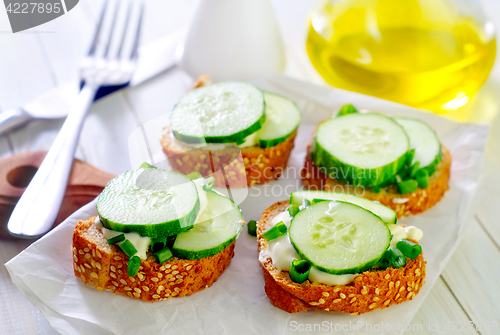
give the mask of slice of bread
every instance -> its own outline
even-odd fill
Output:
[[[311,307],[315,307],[328,311],[340,311],[357,315],[370,312],[376,309],[381,309],[410,300],[417,294],[424,283],[425,273],[425,262],[421,253],[415,260],[408,259],[405,268],[388,268],[384,270],[372,269],[356,276],[352,283],[345,285],[336,285],[314,284],[307,280],[301,284],[293,282],[286,271],[279,271],[273,264],[268,252],[268,243],[262,236],[262,232],[272,227],[272,219],[288,207],[288,201],[282,201],[274,204],[264,211],[262,218],[257,224],[257,231],[259,255],[259,260],[263,269],[266,293],[273,305],[290,313],[305,311]]]
[[[117,245],[109,245],[101,230],[95,224],[95,216],[83,221],[79,221],[74,230],[72,247],[74,271],[75,275],[87,285],[100,290],[105,290],[133,298],[152,302],[192,294],[209,287],[216,281],[229,265],[234,253],[235,242],[216,255],[196,260],[181,259],[174,257],[160,265],[156,261],[149,251],[147,259],[142,261],[138,274],[130,278],[127,273],[128,258]]]
[[[405,216],[421,213],[430,208],[440,201],[448,187],[448,181],[450,176],[451,156],[447,148],[442,145],[442,159],[436,167],[436,172],[429,179],[429,186],[426,188],[419,188],[414,192],[406,194],[400,194],[397,190],[396,185],[392,185],[388,187],[381,189],[379,193],[375,193],[371,188],[355,187],[331,178],[320,171],[313,161],[310,154],[306,156],[304,167],[301,172],[301,176],[304,184],[308,189],[317,190],[334,191],[354,194],[380,203],[393,209],[396,213],[398,218]],[[307,151],[310,153],[310,144]]]
[[[193,172],[198,172],[205,177],[212,175],[215,177],[215,187],[242,187],[260,184],[279,178],[286,168],[289,156],[294,146],[294,140],[296,136],[296,131],[289,136],[284,142],[268,148],[262,148],[255,146],[240,148],[236,145],[228,144],[223,148],[211,151],[209,145],[201,148],[193,148],[174,138],[169,127],[166,127],[161,142],[163,149],[173,170],[185,174]],[[221,172],[224,171],[225,177]]]

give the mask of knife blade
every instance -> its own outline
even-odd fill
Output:
[[[75,81],[63,83],[34,98],[34,99],[24,104],[19,108],[10,109],[0,114],[0,135],[17,128],[25,124],[34,119],[54,119],[66,117],[74,100],[78,96],[80,85],[80,81],[76,80]],[[156,76],[167,71],[176,65],[176,58],[177,46],[183,41],[185,34],[185,29],[180,29],[170,34],[155,41],[139,48],[139,55],[136,69],[132,78],[128,85],[115,87],[102,87],[96,95],[96,100],[115,92],[125,87],[135,87]]]

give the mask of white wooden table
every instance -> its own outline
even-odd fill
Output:
[[[472,120],[492,122],[492,131],[487,149],[485,186],[478,196],[483,197],[470,229],[443,271],[442,275],[412,321],[417,326],[407,333],[453,333],[453,322],[467,324],[466,330],[459,333],[490,334],[494,331],[469,329],[470,322],[500,322],[500,219],[496,211],[500,205],[500,118],[497,113],[500,106],[500,67],[498,63],[484,87],[460,113]],[[18,106],[56,85],[76,78],[78,61],[88,45],[100,6],[101,0],[83,1],[69,13],[53,21],[24,33],[12,34],[7,32],[9,28],[5,12],[0,9],[0,112]],[[166,113],[189,86],[190,81],[180,70],[175,69],[136,88],[122,91],[95,104],[87,118],[77,152],[77,157],[109,173],[117,174],[131,168],[128,151],[128,136],[140,125]],[[324,83],[312,68],[305,55],[304,46],[307,14],[319,1],[293,0],[273,0],[287,50],[288,60],[287,75],[319,84]],[[13,285],[5,268],[0,265],[0,334],[57,334],[42,315]],[[150,42],[188,24],[198,2],[194,0],[147,0],[143,43]],[[24,128],[0,138],[0,158],[28,151],[49,149],[62,123],[58,121],[35,121]],[[29,241],[0,240],[0,264],[5,263],[29,245]],[[482,0],[484,6],[495,22],[500,28],[500,0]],[[439,322],[440,332],[430,331],[427,326]],[[444,329],[448,322],[449,330]]]

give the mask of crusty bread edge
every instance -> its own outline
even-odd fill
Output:
[[[273,305],[290,313],[294,313],[308,310],[311,306],[328,311],[339,311],[357,315],[381,309],[413,299],[425,282],[426,264],[421,253],[415,260],[407,259],[406,267],[401,268],[388,268],[383,271],[367,271],[357,276],[352,283],[345,285],[336,285],[332,286],[321,284],[313,284],[309,281],[299,284],[290,280],[288,272],[277,270],[273,265],[268,250],[268,243],[262,236],[262,232],[270,227],[272,219],[287,208],[289,201],[280,201],[266,209],[257,224],[257,231],[259,255],[259,260],[263,269],[266,293]]]
[[[87,285],[101,291],[105,290],[133,298],[152,302],[192,294],[209,287],[216,281],[229,265],[234,254],[235,241],[215,256],[194,260],[181,259],[174,257],[160,265],[155,260],[149,253],[147,260],[142,260],[141,266],[137,275],[130,278],[127,273],[128,258],[117,245],[109,246],[101,232],[95,225],[95,216],[83,221],[79,221],[74,230],[72,247],[74,274]]]

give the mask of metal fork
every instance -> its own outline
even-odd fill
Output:
[[[129,2],[125,12],[119,10],[126,1],[118,0],[113,2],[114,10],[109,10],[110,5],[108,0],[104,3],[89,52],[80,65],[80,76],[83,84],[80,93],[62,127],[56,139],[37,172],[21,197],[12,214],[8,223],[8,229],[12,235],[22,238],[32,238],[41,236],[51,229],[55,221],[63,199],[72,165],[76,147],[85,117],[100,87],[124,85],[130,81],[136,63],[144,6],[142,2],[137,3]],[[117,28],[117,21],[121,22],[122,28]],[[135,27],[131,27],[130,22],[136,22]],[[117,19],[124,16],[125,13],[125,21]]]

